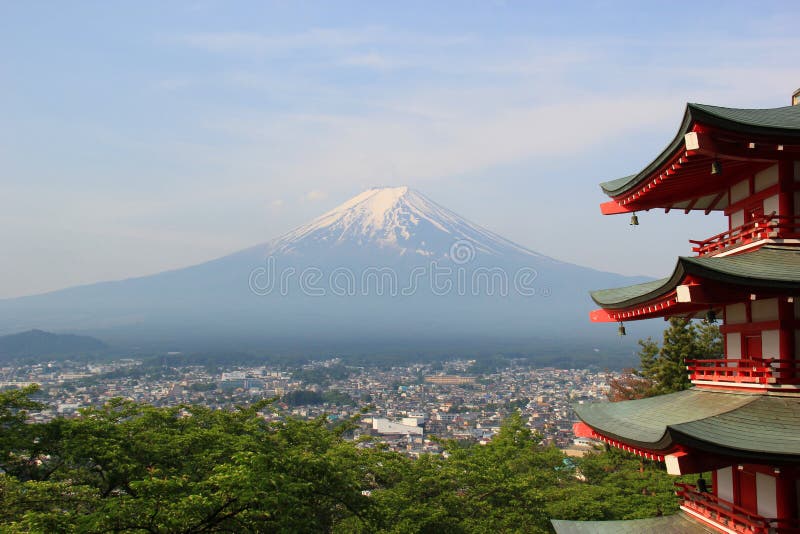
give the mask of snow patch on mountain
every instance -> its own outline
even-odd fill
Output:
[[[395,249],[401,255],[414,254],[424,257],[448,256],[452,243],[468,241],[477,253],[495,256],[518,255],[531,256],[541,259],[550,259],[503,238],[492,232],[472,223],[407,186],[396,187],[374,188],[363,192],[310,222],[295,229],[272,242],[270,248],[272,252],[287,253],[298,252],[313,245],[323,245],[334,247],[348,244],[357,246],[374,245],[383,248]]]

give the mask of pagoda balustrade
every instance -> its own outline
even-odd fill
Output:
[[[693,252],[700,256],[716,254],[732,248],[765,239],[774,238],[800,238],[800,216],[781,216],[772,214],[755,218],[747,223],[718,234],[702,241],[690,240]]]
[[[683,483],[676,483],[676,494],[681,500],[681,506],[703,518],[709,523],[718,525],[732,531],[747,534],[800,534],[800,519],[786,519],[766,518],[718,497],[711,493],[698,491],[695,485]]]
[[[786,359],[706,359],[686,360],[686,364],[691,380],[745,384],[769,385],[778,384],[784,384],[791,385],[800,384],[800,361]]]

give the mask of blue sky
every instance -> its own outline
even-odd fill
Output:
[[[629,228],[626,216],[600,217],[598,182],[639,171],[674,136],[687,101],[735,107],[782,107],[800,84],[800,6],[795,2],[678,2],[642,8],[643,2],[194,2],[5,2],[0,7],[0,235],[0,299],[97,281],[130,277],[198,263],[274,238],[373,185],[409,185],[470,219],[528,247],[560,259],[626,274],[666,275],[677,255],[689,253],[688,239],[707,237],[723,229],[722,217],[653,213],[641,214],[641,227]]]

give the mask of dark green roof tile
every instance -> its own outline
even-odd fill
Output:
[[[608,305],[613,305],[619,302],[631,300],[646,295],[656,295],[660,289],[668,286],[669,278],[665,278],[649,282],[618,288],[600,290],[592,292],[591,295],[594,301],[601,306]]]
[[[754,288],[770,288],[790,290],[800,290],[800,251],[792,248],[776,246],[765,246],[753,252],[721,257],[680,257],[671,276],[651,282],[618,288],[599,290],[591,293],[592,299],[603,308],[612,309],[620,309],[643,303],[668,293],[676,288],[688,273],[734,285],[742,285]]]
[[[765,109],[745,109],[729,108],[695,103],[688,106],[698,115],[698,110],[711,117],[745,126],[789,131],[800,130],[800,108],[793,106]]]
[[[683,146],[684,135],[690,131],[692,125],[697,122],[737,132],[766,135],[779,135],[791,138],[800,138],[800,106],[790,106],[768,109],[739,109],[689,103],[687,107],[681,124],[675,137],[659,155],[658,157],[638,173],[621,178],[602,183],[601,187],[605,194],[614,197],[624,193],[633,188],[661,166]]]
[[[674,425],[673,429],[683,434],[708,441],[726,448],[756,452],[766,451],[775,454],[800,455],[800,398],[784,398],[772,396],[762,396],[750,403],[743,409],[736,410],[708,419],[697,420]]]
[[[772,281],[790,283],[800,283],[800,251],[796,249],[777,246],[764,246],[757,251],[722,257],[681,257],[683,262],[720,275],[726,275],[739,278],[743,277],[767,282]]]
[[[705,527],[700,523],[690,519],[681,512],[673,515],[642,519],[606,521],[584,521],[550,520],[557,534],[636,534],[647,533],[670,534],[704,534],[715,532]]]
[[[723,453],[768,457],[781,461],[796,461],[800,454],[800,396],[783,396],[775,394],[755,394],[704,390],[697,388],[670,394],[637,400],[612,403],[599,403],[575,406],[575,410],[581,420],[600,433],[631,445],[654,450],[667,450],[678,443]]]
[[[718,415],[740,407],[754,400],[752,395],[740,395],[720,393],[710,393],[700,390],[688,390],[680,392],[637,400],[612,403],[596,403],[575,406],[575,411],[581,419],[594,428],[601,430],[606,435],[610,434],[622,441],[631,442],[644,447],[659,443],[666,438],[667,427],[674,424],[690,422]]]

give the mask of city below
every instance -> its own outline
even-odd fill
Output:
[[[123,359],[101,364],[65,360],[0,368],[0,388],[38,383],[42,388],[37,397],[49,407],[33,415],[35,422],[46,422],[57,416],[75,417],[82,408],[101,406],[115,397],[159,406],[204,405],[212,408],[227,409],[265,399],[276,398],[272,406],[261,413],[269,421],[289,416],[304,419],[325,417],[333,424],[354,419],[357,427],[346,434],[350,440],[370,435],[385,443],[392,449],[412,456],[443,451],[438,439],[452,439],[485,443],[498,431],[502,421],[512,412],[519,411],[530,427],[542,436],[545,443],[551,443],[571,454],[581,454],[590,448],[589,440],[575,439],[572,428],[577,419],[572,408],[575,403],[606,400],[609,381],[618,376],[615,372],[578,369],[535,368],[523,360],[514,360],[503,368],[476,373],[477,365],[474,360],[457,360],[381,368],[347,366],[337,357],[295,366],[229,366],[173,365],[167,355],[161,365],[138,359]]]

